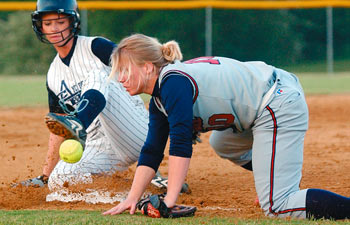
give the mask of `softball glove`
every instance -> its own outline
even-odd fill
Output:
[[[164,202],[164,195],[152,195],[150,196],[145,197],[147,198],[142,199],[137,203],[137,207],[142,213],[143,214],[153,218],[172,218],[185,217],[194,216],[195,213],[197,209],[196,207],[190,206],[176,205],[172,208],[168,208]]]

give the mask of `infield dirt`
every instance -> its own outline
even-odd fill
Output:
[[[0,209],[10,210],[19,209],[52,209],[65,210],[70,209],[107,210],[116,204],[89,204],[82,202],[65,203],[61,202],[46,202],[45,198],[50,191],[46,188],[27,188],[21,187],[11,188],[9,184],[41,175],[46,153],[48,141],[48,132],[43,119],[47,112],[48,108],[0,108]],[[310,124],[305,140],[303,175],[300,188],[320,188],[329,190],[345,196],[350,196],[350,95],[320,95],[320,96],[307,96],[310,116]],[[218,216],[246,218],[255,218],[264,217],[259,207],[253,205],[256,195],[252,173],[237,166],[228,161],[218,157],[208,143],[210,132],[201,136],[203,143],[195,145],[187,180],[191,190],[191,194],[182,194],[177,203],[197,206],[198,210],[195,216]],[[87,187],[115,191],[127,191],[130,187],[136,165],[132,165],[129,170],[110,177],[98,177],[93,185],[74,187],[76,189],[83,189]],[[160,168],[161,173],[167,176],[167,155]],[[160,191],[150,187],[148,191],[155,192]]]

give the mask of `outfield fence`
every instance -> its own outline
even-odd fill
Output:
[[[223,1],[204,0],[200,1],[80,1],[78,2],[80,9],[93,9],[116,10],[134,10],[157,9],[161,10],[172,9],[188,9],[205,8],[209,7],[213,8],[230,9],[277,9],[286,8],[290,9],[305,8],[325,8],[329,7],[336,8],[343,8],[345,7],[350,8],[350,1],[346,0],[312,0],[290,1]],[[17,1],[11,2],[6,2],[2,1],[0,4],[0,10],[6,11],[15,10],[34,10],[36,5],[36,1],[30,2]]]
[[[197,9],[205,9],[205,55],[212,55],[212,16],[212,9],[249,9],[260,10],[283,9],[307,9],[324,8],[326,13],[325,25],[326,29],[325,37],[326,41],[326,50],[327,70],[329,74],[333,74],[334,68],[334,55],[333,38],[334,34],[333,27],[333,8],[350,8],[350,0],[299,0],[289,1],[285,0],[271,1],[229,1],[201,0],[197,1],[78,1],[82,19],[82,34],[87,35],[88,31],[87,20],[88,22],[87,10],[174,10]],[[8,2],[0,1],[0,11],[35,10],[36,5],[36,1],[14,1]]]

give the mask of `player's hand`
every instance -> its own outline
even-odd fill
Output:
[[[130,214],[134,214],[135,213],[137,201],[135,200],[131,200],[127,198],[126,200],[120,203],[116,206],[107,211],[104,212],[103,215],[114,215],[123,213],[124,211],[128,209],[130,210]]]

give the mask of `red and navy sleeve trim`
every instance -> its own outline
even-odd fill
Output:
[[[176,73],[184,76],[188,78],[191,82],[193,86],[193,102],[194,104],[199,94],[198,86],[196,82],[193,77],[186,73],[182,71],[178,70],[170,70],[163,76],[163,80],[165,80],[168,76],[173,75],[175,74],[173,73]]]

